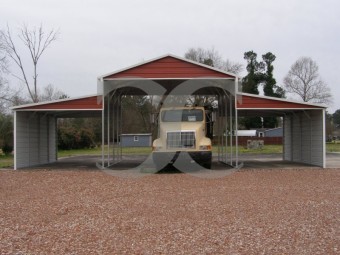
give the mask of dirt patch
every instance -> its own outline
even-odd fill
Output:
[[[198,178],[185,174],[156,174],[134,179],[124,179],[108,175],[100,171],[43,171],[0,171],[0,254],[191,254],[340,254],[340,169],[289,169],[285,170],[269,169],[267,170],[243,170],[219,179],[208,179]]]

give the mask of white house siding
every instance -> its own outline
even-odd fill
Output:
[[[32,166],[48,163],[56,160],[56,150],[55,131],[56,129],[54,117],[38,113],[16,111],[16,127],[15,131],[16,135],[15,146],[15,151],[16,155],[15,160],[15,169]]]
[[[284,126],[284,159],[287,160],[319,166],[324,167],[325,158],[324,146],[323,127],[324,123],[323,118],[323,110],[307,110],[305,111],[300,111],[293,114],[285,117]]]

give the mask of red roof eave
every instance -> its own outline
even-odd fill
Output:
[[[292,101],[284,99],[265,96],[254,95],[246,93],[238,93],[237,98],[237,109],[241,110],[244,109],[250,110],[253,109],[324,109],[328,107],[321,105],[317,104],[313,104],[302,102]]]
[[[102,104],[101,97],[100,95],[98,99],[98,96],[85,96],[87,97],[75,98],[70,98],[59,100],[48,102],[37,103],[18,106],[12,108],[12,110],[17,111],[24,111],[33,110],[40,111],[47,110],[45,111],[62,110],[102,110]]]

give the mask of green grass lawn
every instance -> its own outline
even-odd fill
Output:
[[[101,149],[99,146],[98,148],[86,149],[82,149],[64,150],[58,150],[58,158],[63,157],[67,157],[81,155],[101,155]]]
[[[326,143],[326,151],[329,152],[340,152],[340,143]]]
[[[11,155],[0,155],[0,168],[4,168],[13,166],[14,164],[13,160],[13,156]]]
[[[238,146],[239,154],[269,154],[282,153],[283,151],[283,146],[281,145],[266,145],[261,149],[248,149],[242,146]],[[217,154],[218,148],[217,146],[216,146],[214,147],[213,148],[213,152],[216,152]],[[235,153],[236,149],[234,146],[234,151]]]
[[[254,154],[263,154],[282,153],[283,146],[279,145],[266,145],[261,149],[247,149],[242,146],[239,146],[239,153],[241,154],[245,153]],[[63,157],[67,157],[81,155],[101,155],[101,149],[99,146],[98,148],[88,149],[66,150],[58,150],[58,158]],[[127,148],[122,148],[123,155],[144,154],[152,153],[150,152],[152,151],[151,147],[131,147]],[[0,168],[12,167],[14,163],[13,162],[13,155],[0,155]],[[327,143],[326,148],[327,152],[340,152],[340,143]],[[213,152],[216,153],[218,152],[218,147],[213,145]]]
[[[239,153],[263,154],[276,153],[282,153],[283,147],[278,145],[266,145],[261,149],[249,149],[249,150],[241,146],[239,146]],[[90,149],[68,150],[59,150],[58,153],[58,157],[65,157],[81,155],[101,155],[101,149],[100,147],[98,148]],[[123,155],[144,154],[148,154],[152,152],[152,151],[151,147],[126,147],[122,148],[122,150]],[[218,148],[217,146],[213,146],[213,152],[216,153],[218,152]],[[106,150],[107,150],[107,146],[105,146],[105,153],[107,153]],[[235,152],[235,148],[234,146],[234,150]]]

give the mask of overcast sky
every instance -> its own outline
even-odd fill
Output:
[[[25,23],[29,26],[38,26],[41,22],[47,30],[54,28],[60,31],[59,39],[46,51],[41,60],[39,68],[39,85],[53,84],[70,96],[82,96],[96,93],[96,77],[153,58],[169,53],[183,57],[189,47],[215,48],[225,58],[245,64],[243,53],[252,49],[260,56],[269,51],[276,55],[275,68],[274,72],[278,85],[282,85],[282,81],[292,64],[301,56],[309,56],[318,63],[321,76],[331,88],[335,99],[333,106],[329,109],[331,113],[340,108],[340,86],[338,79],[340,72],[339,58],[340,46],[340,20],[339,16],[340,4],[339,0],[288,0],[284,1],[266,0],[257,1],[251,0],[216,0],[212,1],[192,0],[94,0],[1,0],[0,11],[0,28],[5,28],[7,23],[15,35],[19,31],[16,29]],[[11,79],[12,85],[17,85],[18,81]]]

